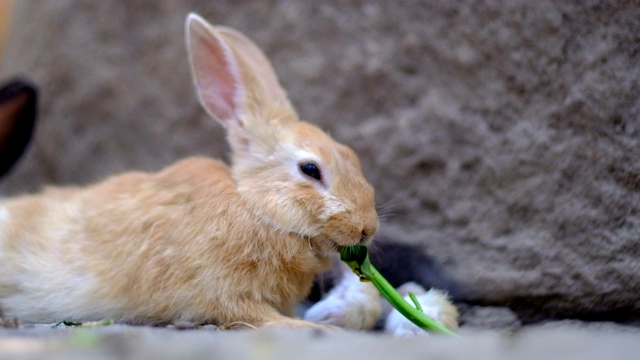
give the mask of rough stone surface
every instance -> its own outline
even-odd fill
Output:
[[[472,306],[467,309],[465,305],[458,305],[461,314],[460,319],[461,325],[466,329],[491,329],[503,331],[513,331],[521,328],[521,322],[516,314],[508,308],[504,307],[480,306]]]
[[[640,6],[632,1],[606,2],[583,1],[341,2],[258,1],[52,1],[20,0],[13,33],[4,63],[3,74],[26,73],[42,85],[42,119],[35,143],[21,167],[2,185],[5,193],[33,190],[45,184],[87,183],[126,169],[158,169],[183,156],[198,153],[224,157],[226,150],[222,129],[199,109],[191,86],[183,41],[183,22],[188,11],[197,11],[212,22],[239,28],[264,48],[303,117],[318,123],[338,139],[351,145],[361,155],[365,172],[377,188],[379,204],[388,204],[382,235],[407,243],[420,245],[458,285],[457,298],[471,303],[511,307],[523,321],[562,316],[623,321],[640,318]]]

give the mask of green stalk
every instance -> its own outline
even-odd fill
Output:
[[[416,308],[419,312],[423,312],[421,305],[418,300],[414,293],[410,292],[408,292],[408,295],[414,304]]]
[[[419,327],[425,330],[430,330],[449,335],[456,335],[455,333],[429,317],[425,314],[420,309],[413,306],[402,297],[395,289],[378,271],[369,260],[368,251],[367,247],[362,245],[355,245],[357,246],[341,247],[340,250],[341,260],[347,264],[362,281],[370,281],[388,302],[405,317]],[[418,302],[414,295],[411,301]]]

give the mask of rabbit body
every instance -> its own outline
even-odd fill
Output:
[[[258,325],[281,318],[281,314],[291,316],[296,303],[306,296],[315,275],[327,266],[328,258],[316,249],[310,239],[286,233],[263,222],[257,214],[240,199],[227,166],[218,161],[205,158],[188,158],[156,174],[130,173],[115,177],[92,187],[81,189],[49,189],[40,195],[19,197],[5,202],[1,211],[7,215],[0,222],[2,238],[0,256],[0,303],[5,313],[29,321],[40,322],[69,320],[84,321],[106,318],[133,323],[164,323],[179,319],[192,321],[222,323],[241,320]]]
[[[316,127],[299,120],[265,57],[251,41],[231,29],[214,27],[193,13],[187,20],[187,42],[198,95],[205,110],[225,126],[232,151],[232,167],[216,160],[201,157],[187,158],[157,173],[129,172],[88,187],[48,188],[39,194],[18,196],[0,203],[0,308],[7,317],[16,317],[25,322],[83,321],[109,319],[131,323],[165,323],[177,320],[223,324],[240,320],[258,326],[313,326],[310,322],[292,318],[295,304],[307,296],[315,276],[329,266],[329,258],[339,246],[369,243],[378,226],[373,190],[363,176],[357,156]]]

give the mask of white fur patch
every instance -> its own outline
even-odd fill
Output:
[[[9,211],[4,207],[0,206],[0,222],[8,222],[9,218]]]
[[[325,324],[333,325],[348,329],[365,330],[372,328],[380,317],[381,313],[380,300],[378,293],[371,283],[364,283],[359,281],[358,277],[351,274],[346,274],[334,288],[319,302],[307,310],[304,316],[304,320]]]
[[[386,332],[391,333],[396,336],[428,336],[429,333],[418,327],[397,311],[398,310],[393,309],[386,319],[384,330]],[[421,306],[424,313],[437,322],[442,323],[441,314],[441,309],[438,304],[442,295],[433,290],[430,290],[425,293],[416,295],[416,297]],[[413,303],[408,295],[403,298],[413,306]]]

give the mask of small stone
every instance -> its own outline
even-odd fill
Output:
[[[178,321],[174,321],[173,326],[175,326],[176,329],[180,330],[195,329],[196,325],[193,323],[188,321],[182,320],[176,320]]]

